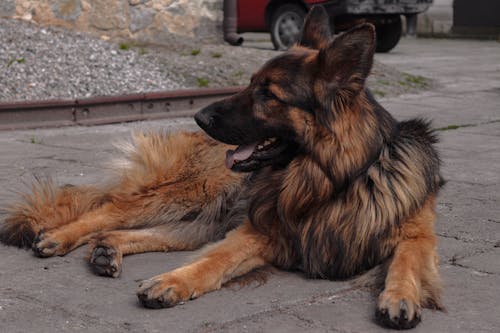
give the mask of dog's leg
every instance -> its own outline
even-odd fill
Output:
[[[435,209],[435,200],[433,196],[428,200],[420,211],[412,218],[404,222],[402,228],[402,239],[396,247],[385,281],[385,288],[379,297],[376,318],[382,325],[397,329],[407,329],[415,327],[421,321],[421,307],[430,307],[438,309],[443,309],[440,299],[441,287],[437,265],[436,238],[433,229],[434,222],[436,218]]]
[[[168,225],[153,228],[132,230],[119,230],[99,233],[92,238],[91,245],[89,262],[95,272],[100,275],[114,277],[118,277],[122,269],[122,257],[126,255],[147,252],[179,250],[192,250],[201,246],[201,242],[194,237],[175,237],[175,234]]]
[[[199,259],[190,264],[141,282],[137,294],[143,305],[150,308],[170,307],[180,302],[196,298],[208,292],[219,289],[227,281],[247,273],[256,268],[266,265],[267,261],[265,257],[268,246],[268,238],[254,230],[251,224],[247,222],[236,229],[228,233],[224,239],[208,247]]]
[[[118,209],[113,205],[108,203],[94,210],[84,214],[74,222],[46,232],[40,233],[34,241],[32,247],[35,254],[41,257],[47,257],[55,255],[63,255],[80,246],[88,242],[95,232],[113,230],[113,229],[130,227],[125,224],[124,215],[122,211]]]

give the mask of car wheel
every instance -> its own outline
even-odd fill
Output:
[[[398,15],[389,19],[384,23],[380,23],[376,24],[376,32],[377,40],[376,51],[382,53],[388,52],[394,48],[398,43],[401,37],[402,31],[402,26],[401,17]]]
[[[276,50],[285,50],[292,46],[299,39],[306,13],[304,9],[297,5],[291,4],[285,4],[276,9],[272,16],[271,23],[271,35],[272,41]]]

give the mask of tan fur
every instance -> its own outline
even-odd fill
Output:
[[[220,144],[201,133],[180,132],[173,135],[162,133],[139,133],[134,134],[131,143],[121,144],[124,157],[111,163],[116,174],[108,183],[100,187],[81,187],[69,186],[58,188],[49,181],[35,183],[31,194],[23,194],[23,201],[12,206],[0,232],[5,243],[22,246],[32,246],[36,254],[44,257],[64,254],[92,240],[92,249],[102,245],[113,249],[113,256],[121,264],[121,255],[151,251],[195,249],[210,241],[222,238],[225,232],[242,222],[244,211],[244,175],[231,172],[224,167],[223,157],[228,146]],[[112,231],[119,229],[142,229],[126,231]]]
[[[385,285],[385,291],[379,298],[386,300],[389,293],[402,293],[401,298],[413,300],[417,304],[427,307],[439,309],[443,308],[440,297],[441,291],[441,284],[439,279],[437,266],[438,262],[437,247],[437,239],[434,232],[434,223],[436,219],[435,207],[436,203],[435,197],[431,196],[427,200],[419,212],[404,222],[397,241],[397,245],[389,267],[389,272],[386,278]]]
[[[256,232],[248,222],[247,222],[226,235],[225,239],[206,248],[200,259],[196,260],[192,263],[164,274],[159,275],[143,282],[140,286],[138,292],[138,297],[150,307],[165,307],[172,306],[182,301],[196,298],[208,292],[219,289],[226,282],[267,264],[266,258],[268,241],[265,236]]]

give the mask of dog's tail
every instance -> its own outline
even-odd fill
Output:
[[[66,185],[61,187],[57,187],[52,180],[36,178],[31,187],[31,191],[20,194],[19,200],[5,209],[7,216],[4,221],[0,224],[0,241],[4,244],[27,248],[31,246],[34,239],[39,232],[55,228],[75,220],[84,213],[102,204],[106,200],[104,192],[95,187],[87,186],[78,186]]]

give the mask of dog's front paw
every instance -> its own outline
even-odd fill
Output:
[[[176,276],[172,273],[167,273],[151,278],[152,279],[142,281],[137,292],[137,296],[143,305],[148,308],[152,308],[156,309],[161,308],[171,307],[181,302],[186,301],[195,297],[193,289],[190,287],[189,283],[181,278]]]
[[[400,330],[414,328],[421,320],[421,306],[408,298],[402,297],[396,293],[388,291],[384,291],[380,296],[376,313],[376,320],[382,325],[391,328]]]
[[[118,251],[113,248],[109,246],[103,245],[95,245],[92,251],[89,262],[94,272],[99,275],[112,277],[116,278],[121,274],[122,260],[122,255]]]
[[[59,239],[50,233],[46,233],[40,232],[34,240],[32,245],[32,249],[35,255],[39,257],[48,257],[56,255],[63,255],[67,253],[66,247],[63,240]]]

